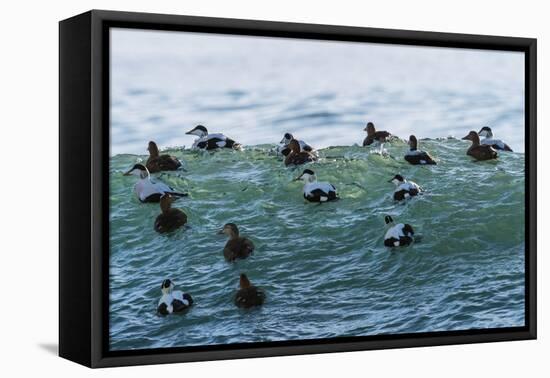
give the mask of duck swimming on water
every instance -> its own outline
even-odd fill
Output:
[[[182,211],[178,209],[172,208],[171,209],[171,205],[174,201],[174,197],[167,193],[161,196],[160,201],[161,214],[158,215],[155,221],[154,226],[155,231],[160,233],[164,233],[171,232],[179,228],[187,223],[187,215]]]
[[[175,286],[173,282],[169,279],[165,279],[161,285],[161,289],[162,295],[158,303],[157,312],[159,315],[164,316],[174,313],[180,313],[184,312],[192,306],[194,302],[190,294],[179,291],[180,290],[174,291],[173,289]]]
[[[218,233],[227,235],[229,238],[224,248],[223,252],[225,260],[229,262],[233,262],[237,259],[242,259],[246,258],[253,253],[255,247],[253,243],[250,239],[243,237],[239,236],[239,231],[237,226],[233,223],[226,223],[223,227]]]
[[[288,146],[290,150],[288,154],[285,159],[285,166],[292,165],[299,165],[304,164],[309,162],[313,162],[317,160],[316,156],[310,152],[301,150],[299,142],[294,139],[290,141]]]
[[[176,197],[184,197],[188,195],[187,193],[180,193],[164,183],[159,181],[153,182],[151,179],[148,169],[142,164],[135,164],[131,169],[124,174],[124,176],[129,176],[131,175],[139,177],[139,179],[134,186],[134,191],[141,202],[159,202],[161,197],[166,193]]]
[[[146,166],[150,173],[154,173],[162,171],[171,171],[176,170],[182,166],[181,162],[175,157],[167,154],[160,155],[159,150],[155,142],[150,141],[148,145],[149,157],[146,163]]]
[[[385,224],[389,227],[384,237],[384,245],[387,247],[394,247],[405,246],[410,245],[413,241],[414,231],[411,225],[402,223],[394,224],[393,218],[389,215],[385,217]]]
[[[192,149],[207,150],[212,150],[220,148],[225,148],[240,149],[241,145],[230,138],[221,133],[209,134],[206,128],[202,125],[197,125],[196,127],[185,133],[189,135],[195,135],[199,137],[193,142]]]
[[[389,182],[395,184],[396,188],[393,194],[393,199],[396,201],[400,201],[420,194],[422,190],[415,182],[406,180],[402,175],[396,174]]]
[[[436,161],[431,157],[429,153],[421,150],[417,150],[418,143],[417,139],[414,135],[410,135],[408,143],[411,149],[405,154],[404,159],[408,162],[413,165],[437,165]]]
[[[282,140],[280,141],[281,145],[278,147],[277,152],[284,156],[287,156],[291,151],[289,147],[289,143],[293,140],[295,140],[294,136],[293,135],[289,133],[285,133]],[[304,151],[312,153],[315,153],[315,151],[312,147],[302,140],[300,140],[296,139],[298,142],[300,147],[300,151]]]
[[[477,160],[482,161],[494,159],[498,157],[496,150],[492,146],[480,144],[479,135],[474,131],[470,131],[468,135],[462,138],[464,140],[470,140],[472,143],[467,151],[467,155],[471,156]]]
[[[372,122],[368,122],[367,125],[364,130],[365,131],[367,132],[367,136],[364,140],[363,142],[363,146],[368,146],[372,144],[372,143],[376,141],[380,143],[384,143],[387,142],[392,135],[389,132],[385,131],[376,131],[374,124]]]
[[[255,306],[259,306],[263,304],[266,296],[263,290],[252,285],[248,278],[245,274],[241,274],[239,282],[239,289],[235,295],[234,300],[235,306],[243,308],[250,308]]]
[[[494,136],[490,127],[485,126],[479,131],[478,135],[485,138],[479,142],[483,145],[489,145],[495,149],[496,150],[501,150],[506,151],[513,152],[511,148],[505,143],[501,140],[497,139],[494,139]]]
[[[309,169],[305,169],[301,175],[294,180],[296,181],[301,180],[305,182],[303,190],[303,195],[306,200],[310,202],[325,202],[334,200],[338,199],[335,186],[327,182],[318,182],[315,173]]]

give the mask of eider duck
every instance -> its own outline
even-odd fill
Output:
[[[376,131],[375,128],[374,124],[372,122],[368,122],[368,123],[364,130],[365,131],[367,132],[367,136],[364,140],[363,142],[363,146],[368,146],[372,144],[372,143],[376,141],[380,143],[386,143],[391,136],[390,132],[384,131]]]
[[[485,126],[479,131],[478,135],[484,137],[484,139],[479,142],[483,145],[488,145],[492,146],[495,150],[501,150],[506,151],[513,152],[511,148],[505,143],[501,140],[497,139],[494,139],[494,136],[490,127]]]
[[[175,157],[167,154],[160,155],[159,150],[155,142],[150,141],[148,145],[149,157],[146,163],[146,166],[150,173],[156,173],[162,171],[171,171],[176,170],[182,166],[181,162]]]
[[[301,180],[305,182],[303,189],[303,195],[306,200],[310,202],[325,202],[334,200],[338,199],[335,186],[327,182],[318,182],[314,172],[309,169],[305,169],[301,175],[294,180],[296,181]]]
[[[431,157],[429,153],[417,149],[418,143],[416,138],[414,135],[410,135],[408,143],[411,149],[405,154],[404,159],[408,162],[413,165],[437,165],[436,161]]]
[[[223,227],[218,233],[227,235],[229,238],[224,248],[223,252],[225,260],[229,262],[233,262],[237,259],[242,259],[246,258],[253,253],[255,247],[252,241],[247,238],[239,236],[239,231],[237,227],[234,223],[226,223]]]
[[[414,232],[412,226],[408,224],[399,223],[394,225],[392,217],[388,215],[385,218],[385,222],[389,227],[384,237],[384,245],[387,247],[394,247],[405,246],[410,245],[413,241]]]
[[[402,175],[396,174],[389,182],[395,184],[396,188],[393,194],[393,198],[395,201],[399,201],[418,195],[422,190],[415,182],[406,180]]]
[[[278,153],[284,156],[287,156],[290,152],[291,151],[289,147],[289,145],[290,141],[295,139],[294,136],[293,135],[289,133],[285,133],[282,140],[280,141],[280,145],[277,150]],[[302,140],[300,140],[296,139],[298,142],[300,147],[300,151],[304,151],[312,153],[316,152],[315,151],[312,147]]]
[[[154,226],[155,231],[160,233],[164,233],[171,232],[179,228],[187,223],[187,215],[182,211],[178,209],[171,208],[171,204],[174,202],[174,198],[170,194],[166,193],[161,197],[160,202],[161,214],[158,215],[155,221]]]
[[[227,148],[238,149],[242,146],[233,140],[222,134],[221,133],[209,134],[206,128],[202,125],[197,125],[196,127],[186,133],[186,134],[191,135],[195,135],[199,137],[194,142],[191,149],[210,150],[221,148]]]
[[[155,182],[152,181],[148,169],[142,164],[135,164],[131,169],[123,174],[126,176],[132,175],[137,176],[140,178],[136,183],[134,187],[134,191],[141,202],[159,202],[161,197],[166,193],[176,197],[182,197],[187,196],[187,193],[180,193],[175,191],[175,190],[164,183],[159,181]]]
[[[181,313],[186,311],[189,307],[193,305],[193,300],[190,294],[179,291],[180,290],[174,291],[173,289],[175,285],[173,283],[170,279],[165,279],[161,285],[161,289],[162,295],[158,303],[157,312],[159,315],[164,316],[174,313]]]
[[[288,146],[290,150],[288,154],[285,159],[285,166],[292,165],[299,165],[304,164],[309,162],[313,162],[317,160],[316,156],[310,152],[301,150],[299,142],[294,139],[290,141]]]
[[[467,155],[471,156],[477,160],[481,161],[495,159],[499,156],[496,151],[492,146],[480,144],[480,140],[478,134],[474,131],[470,131],[468,135],[462,138],[464,140],[470,140],[472,143],[467,151]]]
[[[246,275],[247,274],[240,274],[239,289],[235,295],[234,302],[237,307],[246,308],[250,308],[255,306],[259,306],[263,304],[265,300],[265,294],[262,289],[253,286]]]

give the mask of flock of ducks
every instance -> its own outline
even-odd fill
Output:
[[[161,212],[155,219],[154,230],[162,234],[175,231],[187,223],[187,215],[179,209],[172,208],[172,203],[179,197],[184,197],[189,194],[180,192],[160,181],[151,180],[151,174],[163,171],[184,170],[181,162],[176,157],[165,154],[161,155],[155,142],[150,141],[148,147],[149,157],[145,164],[137,163],[123,175],[139,177],[134,186],[134,192],[141,203],[160,203]],[[498,158],[497,150],[512,151],[510,147],[500,140],[494,138],[492,131],[489,127],[483,127],[479,132],[471,131],[463,139],[473,142],[466,153],[475,159],[480,161]],[[318,157],[317,151],[304,141],[297,139],[290,133],[285,133],[276,153],[283,157],[285,166],[303,164],[316,161]],[[161,295],[156,312],[161,316],[188,311],[194,302],[190,294],[175,289],[175,284],[169,279],[165,279],[161,285]],[[335,186],[327,182],[319,182],[312,169],[305,169],[294,181],[304,181],[303,194],[306,201],[321,203],[339,199]],[[218,233],[226,235],[229,239],[223,250],[223,255],[226,261],[231,262],[249,257],[254,251],[255,247],[250,239],[240,236],[238,226],[233,223],[226,223]],[[242,145],[221,133],[209,134],[204,126],[198,125],[185,134],[198,136],[191,148],[197,150],[213,150],[222,148],[241,149]],[[384,245],[391,248],[411,245],[415,240],[413,227],[409,224],[397,223],[389,215],[384,218],[387,228],[384,238]],[[235,306],[246,308],[262,305],[266,297],[263,290],[252,285],[245,273],[239,276],[239,288],[234,297]],[[393,196],[394,201],[402,201],[423,193],[423,188],[397,173],[389,182],[395,185]],[[409,149],[404,156],[404,160],[413,165],[433,165],[438,164],[429,153],[418,149],[418,139],[412,134],[408,141]],[[373,123],[369,122],[365,128],[367,135],[363,142],[363,146],[380,145],[398,138],[386,131],[377,131]]]

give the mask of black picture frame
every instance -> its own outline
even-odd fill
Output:
[[[93,10],[59,22],[59,170],[59,204],[59,356],[90,367],[101,367],[289,355],[501,341],[535,339],[537,326],[536,267],[536,39],[352,27],[139,13]],[[525,116],[526,198],[525,315],[526,323],[524,327],[337,338],[333,339],[275,342],[111,352],[108,347],[108,217],[109,101],[109,32],[111,27],[180,31],[343,41],[372,42],[392,44],[514,51],[525,52]]]

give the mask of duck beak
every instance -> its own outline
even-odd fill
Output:
[[[292,180],[293,181],[300,181],[302,177],[302,175],[301,175],[297,177]]]
[[[192,135],[192,131],[194,130],[191,130],[189,131],[184,134],[191,135]]]
[[[460,139],[465,140],[470,140],[470,138],[468,134],[467,136],[466,136]]]
[[[125,176],[130,176],[131,175],[131,171],[133,170],[130,170],[126,172],[122,175]]]
[[[219,230],[218,229],[217,234],[223,234],[224,233],[224,229],[223,228]]]

